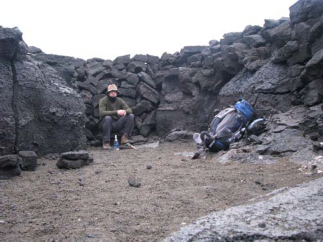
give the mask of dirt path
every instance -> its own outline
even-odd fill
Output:
[[[142,148],[137,150],[105,151],[97,149],[89,150],[94,158],[94,163],[86,167],[76,170],[60,170],[55,167],[56,160],[39,159],[40,167],[34,172],[23,172],[21,176],[10,180],[0,181],[1,196],[0,201],[0,241],[158,241],[187,224],[208,213],[232,206],[247,203],[249,199],[268,193],[273,190],[283,187],[292,186],[315,179],[322,175],[317,174],[309,176],[299,170],[300,166],[282,159],[280,163],[264,165],[232,162],[227,164],[217,162],[216,156],[209,156],[207,160],[193,160],[182,155],[174,155],[178,152],[189,152],[194,151],[195,147],[193,143],[176,143],[162,143],[156,148]],[[129,186],[128,178],[141,182],[140,188]],[[151,165],[151,169],[147,169],[147,165]]]

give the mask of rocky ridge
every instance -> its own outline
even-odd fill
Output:
[[[322,103],[322,80],[323,50],[321,6],[320,1],[306,1],[300,0],[290,8],[290,18],[282,18],[278,20],[266,20],[263,26],[247,26],[242,32],[226,33],[220,41],[211,40],[208,46],[186,46],[179,52],[173,54],[165,53],[160,57],[148,55],[121,56],[112,61],[95,58],[86,61],[72,60],[68,57],[55,56],[37,52],[32,54],[32,58],[46,63],[58,71],[70,86],[77,90],[82,97],[86,108],[87,119],[86,124],[86,134],[89,141],[101,139],[97,125],[99,120],[98,102],[105,94],[106,86],[110,83],[116,83],[120,89],[121,95],[133,109],[136,116],[136,133],[146,137],[155,132],[160,136],[164,137],[174,129],[201,131],[206,129],[215,108],[221,109],[229,104],[235,103],[239,97],[247,98],[254,106],[259,116],[269,117],[273,114],[286,112],[294,106],[302,105],[308,109],[315,106],[320,107]],[[320,124],[314,129],[307,132],[323,134],[322,128]],[[319,124],[322,119],[320,115],[315,118]]]
[[[323,129],[322,102],[323,95],[322,78],[323,52],[322,3],[317,0],[301,0],[290,7],[290,18],[282,18],[278,20],[266,20],[263,26],[247,26],[242,32],[226,33],[220,41],[211,40],[208,46],[187,46],[173,54],[165,53],[160,57],[149,55],[121,56],[112,61],[95,58],[84,60],[69,57],[45,54],[39,48],[26,46],[22,39],[22,33],[17,29],[0,28],[1,83],[3,92],[1,105],[4,115],[0,118],[1,134],[1,154],[8,154],[23,150],[33,150],[40,154],[68,151],[78,149],[85,144],[85,135],[90,145],[101,145],[102,135],[98,126],[99,119],[98,104],[100,99],[105,96],[106,87],[110,83],[117,84],[121,95],[134,110],[136,127],[135,133],[147,137],[153,133],[164,138],[174,130],[192,132],[206,130],[215,109],[221,109],[236,102],[240,97],[246,98],[256,109],[258,117],[267,117],[271,131],[266,133],[262,148],[258,146],[258,151],[270,155],[290,155],[296,152],[295,148],[290,149],[287,144],[291,142],[297,147],[297,137],[305,138],[307,151],[322,154],[322,148],[318,145],[322,140]],[[271,151],[275,145],[275,139],[283,151]],[[281,140],[286,136],[296,138],[285,142]],[[293,120],[285,120],[287,115],[293,115]]]

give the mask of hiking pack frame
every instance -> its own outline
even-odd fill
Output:
[[[254,114],[254,111],[250,104],[244,99],[240,99],[235,105],[234,107],[230,107],[223,110],[215,116],[209,126],[208,131],[203,131],[199,136],[201,142],[198,145],[198,150],[192,158],[195,159],[199,157],[203,152],[213,151],[228,150],[230,146],[230,144],[242,138],[246,132],[246,130],[251,121]]]

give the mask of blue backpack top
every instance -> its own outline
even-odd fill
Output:
[[[216,115],[209,126],[209,130],[207,132],[203,132],[202,138],[205,142],[205,146],[214,151],[229,149],[230,143],[238,139],[243,135],[240,131],[247,126],[252,119],[254,114],[254,110],[252,106],[244,99],[240,99],[232,108],[227,108],[222,111]]]
[[[237,111],[241,114],[242,114],[242,118],[245,126],[248,122],[250,122],[253,117],[254,113],[254,110],[252,106],[244,99],[239,99],[239,100],[234,106]]]

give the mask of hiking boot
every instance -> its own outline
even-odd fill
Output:
[[[129,143],[129,140],[127,135],[125,133],[121,138],[121,145]]]
[[[108,150],[112,149],[111,145],[109,144],[111,143],[105,142],[103,144],[103,149]]]

